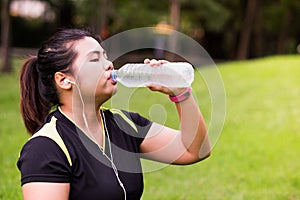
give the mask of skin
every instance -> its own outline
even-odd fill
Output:
[[[88,37],[75,42],[75,49],[78,53],[77,57],[74,61],[72,68],[74,72],[73,75],[56,72],[54,78],[60,99],[62,112],[66,115],[73,121],[93,140],[101,147],[103,144],[103,136],[101,124],[101,117],[99,112],[100,106],[112,96],[117,91],[117,85],[110,77],[113,67],[112,63],[107,60],[103,49],[96,40]],[[156,123],[153,124],[146,137],[140,146],[144,158],[167,163],[183,165],[194,163],[206,158],[210,155],[210,146],[203,117],[192,95],[188,99],[179,103],[175,103],[180,120],[180,130],[172,129]],[[47,183],[35,182],[22,185],[23,195],[25,200],[38,200],[42,199],[47,200],[67,200],[70,192],[70,183]],[[182,92],[185,88],[170,89],[162,86],[152,85],[148,85],[148,88],[153,91],[157,91],[169,95],[176,95]],[[164,60],[145,59],[144,63],[149,64],[154,67],[168,62]],[[82,99],[84,102],[84,111],[88,125],[88,129],[85,124],[82,113],[83,112]],[[64,79],[68,79],[75,83],[66,83]],[[82,100],[77,89],[80,88]]]

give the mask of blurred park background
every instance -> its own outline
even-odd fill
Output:
[[[0,95],[0,199],[21,199],[20,176],[15,164],[21,148],[28,138],[19,111],[19,97],[18,72],[24,57],[29,54],[35,54],[41,43],[56,30],[63,27],[89,27],[105,39],[127,30],[142,27],[157,27],[159,34],[169,36],[173,30],[182,32],[202,45],[215,62],[223,81],[226,92],[226,118],[222,132],[212,152],[212,156],[203,162],[189,166],[169,166],[155,172],[145,174],[145,191],[142,199],[170,199],[247,200],[260,199],[296,200],[300,199],[300,164],[299,159],[300,145],[300,60],[299,56],[300,30],[299,22],[300,14],[300,1],[293,0],[125,0],[1,0],[1,22]],[[164,96],[142,88],[135,91],[130,103],[131,110],[139,112],[149,118],[149,109],[152,105],[161,104],[167,112],[167,126],[176,127],[177,121],[174,105]],[[204,116],[208,123],[211,116],[210,95],[200,73],[209,74],[210,67],[200,67],[195,74],[193,88]],[[152,50],[134,51],[123,60],[139,61],[146,56],[155,57]]]
[[[1,30],[2,52],[5,58],[14,53],[24,53],[17,48],[36,48],[57,29],[63,27],[84,27],[89,26],[94,32],[99,34],[104,39],[126,30],[141,27],[165,27],[179,31],[191,37],[202,45],[212,58],[219,60],[246,59],[276,54],[287,54],[296,53],[299,42],[300,28],[297,24],[300,17],[300,1],[290,0],[208,0],[165,0],[159,1],[145,0],[141,1],[135,0],[43,0],[1,0]],[[10,71],[9,63],[2,64],[2,71]]]

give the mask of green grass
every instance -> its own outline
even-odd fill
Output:
[[[145,174],[145,189],[142,200],[155,199],[174,199],[241,200],[250,200],[257,199],[261,200],[278,199],[291,200],[300,199],[300,164],[298,155],[300,151],[300,56],[294,56],[279,56],[241,62],[231,62],[218,65],[226,90],[227,100],[227,108],[226,119],[222,133],[213,149],[211,157],[204,161],[190,166],[168,166],[156,171]],[[15,164],[21,147],[27,138],[18,109],[19,98],[18,81],[15,75],[6,76],[0,75],[0,82],[0,169],[0,199],[21,199],[19,175]],[[177,118],[174,106],[165,96],[157,93],[152,93],[144,89],[133,90],[127,101],[119,101],[127,92],[120,87],[119,93],[106,105],[124,108],[139,112],[158,121],[177,128]],[[194,90],[197,94],[199,104],[208,123],[211,111],[209,95],[200,76],[196,74],[196,78],[193,84]],[[202,72],[210,69],[203,67]]]
[[[16,163],[22,145],[26,140],[27,136],[25,132],[19,110],[19,88],[18,79],[16,75],[0,75],[0,139],[0,199],[6,200],[9,199],[21,199],[20,187],[19,174],[17,170]]]

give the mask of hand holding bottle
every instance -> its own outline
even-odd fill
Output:
[[[172,88],[172,89],[165,86],[152,84],[147,84],[147,86],[150,90],[154,91],[158,91],[171,96],[175,96],[181,93],[186,89],[184,88]],[[153,67],[155,67],[160,66],[160,65],[169,63],[169,61],[165,60],[159,60],[153,59],[151,60],[147,58],[147,59],[144,60],[144,64],[148,64]]]

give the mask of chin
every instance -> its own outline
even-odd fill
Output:
[[[112,91],[112,96],[116,94],[118,89],[117,86],[117,84],[114,88],[113,93]]]
[[[107,90],[103,91],[103,95],[107,97],[108,99],[115,95],[117,92],[117,85],[115,85],[115,86],[107,88],[105,89]]]

